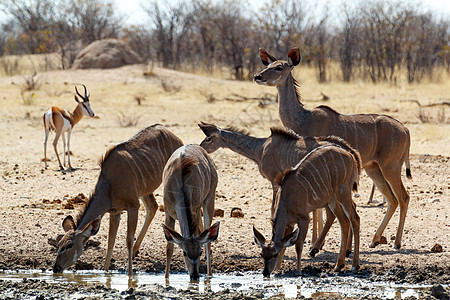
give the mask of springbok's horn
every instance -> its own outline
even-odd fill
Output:
[[[85,96],[85,100],[88,101],[90,96],[90,93],[87,92],[87,89],[85,85],[83,84],[82,84],[84,88]]]
[[[77,89],[76,85],[75,87],[76,93],[84,100],[86,99],[81,95]]]

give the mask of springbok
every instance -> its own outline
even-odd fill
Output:
[[[87,93],[86,87],[83,83],[84,91],[84,97],[79,93],[76,86],[75,87],[76,95],[74,95],[75,100],[78,104],[72,113],[58,106],[52,106],[43,114],[43,120],[45,132],[44,149],[44,155],[45,169],[47,169],[47,160],[46,153],[48,136],[50,131],[54,130],[56,134],[53,143],[53,147],[59,164],[60,170],[64,170],[66,153],[66,145],[64,132],[67,132],[67,155],[69,170],[73,169],[70,162],[70,141],[72,129],[83,117],[83,115],[94,117],[94,113],[90,106],[89,98],[91,93]],[[63,159],[64,165],[62,165],[57,150],[57,144],[61,134],[63,141]],[[82,99],[78,100],[77,94]]]
[[[263,275],[268,278],[279,262],[279,256],[286,247],[296,244],[297,260],[297,270],[301,272],[301,256],[309,222],[309,213],[313,210],[327,206],[338,219],[341,227],[341,246],[336,265],[334,269],[338,271],[344,267],[349,233],[349,225],[351,224],[354,240],[354,254],[352,264],[352,270],[359,270],[359,233],[360,221],[351,194],[352,190],[356,192],[358,183],[361,166],[359,154],[341,139],[337,138],[334,144],[322,145],[312,150],[294,167],[281,174],[276,180],[280,186],[275,199],[275,212],[272,216],[273,233],[271,241],[267,244],[264,236],[253,226],[255,242],[262,248],[261,256],[264,260],[264,268]],[[299,225],[295,232],[286,229],[293,228],[294,224]]]
[[[297,90],[298,84],[291,74],[292,69],[301,62],[301,57],[299,49],[294,47],[288,54],[288,61],[278,60],[263,49],[260,49],[260,57],[266,69],[254,76],[254,81],[261,85],[276,86],[278,91],[279,109],[280,118],[284,126],[303,136],[327,136],[332,135],[340,137],[345,140],[360,153],[363,167],[376,186],[386,198],[388,202],[387,211],[369,247],[376,247],[380,242],[383,232],[399,204],[400,206],[400,216],[394,246],[399,249],[401,244],[403,229],[410,198],[402,182],[401,173],[402,164],[406,164],[406,177],[411,178],[409,157],[410,139],[410,132],[401,122],[387,115],[369,114],[341,114],[327,106],[319,106],[311,110],[305,109],[300,101],[300,95]]]
[[[109,268],[113,249],[120,220],[121,211],[126,210],[128,215],[126,244],[128,249],[128,273],[132,275],[132,259],[137,255],[141,243],[158,207],[153,192],[161,184],[163,171],[166,162],[174,151],[183,145],[182,141],[170,131],[160,124],[155,124],[144,129],[128,140],[113,147],[107,151],[101,162],[101,171],[94,191],[75,221],[70,215],[63,220],[63,227],[66,233],[58,245],[58,252],[54,266],[53,271],[57,273],[62,271],[70,266],[79,258],[88,239],[98,232],[101,219],[106,212],[110,212],[110,220],[108,238],[108,245],[104,267],[107,272]],[[139,205],[140,196],[146,209],[146,216],[144,224],[135,243],[134,238],[137,225]]]
[[[197,145],[190,144],[182,147],[175,151],[169,159],[164,169],[163,176],[165,217],[165,224],[163,224],[164,233],[167,240],[165,277],[168,278],[173,250],[175,242],[183,251],[184,262],[192,280],[199,280],[199,261],[202,251],[202,246],[205,244],[208,276],[212,276],[211,263],[211,242],[217,239],[219,232],[219,221],[210,227],[214,212],[215,192],[218,178],[213,161],[204,149]],[[173,230],[178,218],[181,234]],[[201,220],[202,208],[204,225]],[[204,227],[209,228],[203,231]]]
[[[335,138],[317,137],[303,137],[296,134],[292,131],[288,129],[276,128],[271,128],[271,135],[267,138],[258,138],[250,136],[247,132],[232,127],[223,129],[215,125],[202,122],[198,125],[207,137],[200,144],[209,154],[222,147],[227,148],[244,156],[250,159],[256,163],[262,176],[270,181],[273,188],[273,200],[277,193],[278,186],[275,179],[287,169],[294,167],[308,153],[312,150],[322,145],[336,142]],[[322,238],[316,239],[317,231],[313,228],[313,234],[312,245],[310,255],[314,256],[322,246],[325,235]],[[327,221],[323,229],[324,235],[329,230],[334,220],[334,215],[326,208],[327,216]],[[313,227],[315,227],[317,223],[321,224],[321,220],[314,220],[318,216],[313,213]],[[276,203],[272,200],[271,211],[271,215],[273,215]],[[322,231],[320,227],[318,231]]]

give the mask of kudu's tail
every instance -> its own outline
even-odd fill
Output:
[[[409,155],[406,161],[405,160],[406,171],[406,175],[408,179],[412,179],[412,177],[410,168]]]
[[[408,149],[405,161],[406,173],[406,175],[408,179],[412,179],[412,177],[410,167],[409,151],[409,147]]]

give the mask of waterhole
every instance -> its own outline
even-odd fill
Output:
[[[166,287],[170,286],[178,290],[188,290],[199,293],[218,292],[225,289],[233,291],[252,292],[260,291],[267,297],[276,295],[288,298],[294,298],[298,296],[310,297],[327,296],[333,296],[347,298],[359,298],[365,296],[370,296],[380,298],[404,298],[410,296],[418,297],[420,290],[430,287],[429,285],[398,284],[390,282],[374,282],[367,279],[350,276],[329,276],[324,278],[312,277],[272,277],[268,279],[264,278],[261,273],[253,272],[248,272],[228,274],[215,274],[210,278],[202,276],[198,283],[190,282],[188,274],[170,274],[169,280],[165,279],[164,274],[139,273],[129,276],[125,273],[97,271],[79,271],[75,272],[67,271],[61,274],[54,274],[50,271],[32,270],[17,270],[13,271],[0,271],[0,280],[22,281],[24,278],[31,279],[43,280],[49,283],[71,283],[83,285],[101,284],[120,291],[124,291],[132,287],[136,289],[141,286],[156,284]]]

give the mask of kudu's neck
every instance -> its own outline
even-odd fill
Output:
[[[72,127],[76,125],[83,117],[82,108],[82,104],[78,104],[72,113],[72,118],[71,123]]]
[[[110,197],[110,186],[109,182],[100,175],[99,179],[96,185],[94,193],[91,197],[89,201],[86,205],[85,210],[80,219],[78,223],[77,229],[81,229],[100,215],[102,216],[112,208],[112,203]]]
[[[305,109],[300,101],[301,100],[297,93],[296,88],[292,74],[290,73],[287,77],[286,81],[282,84],[276,87],[278,91],[279,111],[280,117],[282,122],[284,126],[296,131],[296,129],[302,122],[306,117],[309,111]]]
[[[286,211],[282,208],[284,207],[279,207],[279,202],[275,212],[275,216],[273,220],[273,230],[272,241],[275,243],[279,242],[283,239],[285,230],[287,226],[288,217],[285,213]],[[282,192],[279,189],[278,193]]]
[[[221,134],[225,143],[224,147],[226,147],[254,161],[259,164],[261,160],[263,148],[264,143],[266,142],[267,138],[258,138],[249,136],[241,133],[229,131],[222,131]]]

